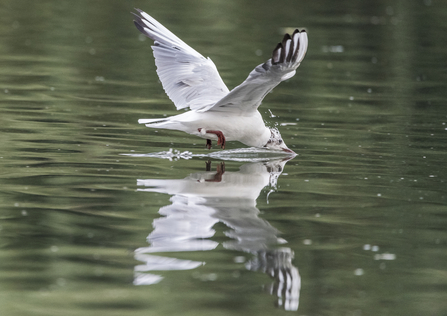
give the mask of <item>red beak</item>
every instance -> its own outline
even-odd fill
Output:
[[[287,148],[282,148],[282,150],[288,153],[295,154],[295,155],[297,154],[293,151]]]

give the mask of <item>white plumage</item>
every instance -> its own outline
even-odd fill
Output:
[[[135,14],[135,26],[146,36],[154,40],[153,51],[157,68],[157,73],[168,96],[174,103],[177,109],[190,108],[190,111],[172,117],[156,119],[140,119],[138,123],[144,123],[147,127],[156,128],[178,130],[207,139],[207,147],[211,149],[211,140],[217,140],[223,149],[226,141],[239,141],[248,146],[272,148],[294,153],[285,144],[277,130],[266,127],[261,115],[257,109],[266,95],[279,83],[292,77],[303,59],[307,50],[308,42],[306,32],[297,30],[291,35],[287,34],[274,50],[271,58],[254,69],[243,83],[229,91],[220,76],[215,65],[210,58],[206,58],[189,46],[148,14],[143,11],[137,9],[139,14]]]

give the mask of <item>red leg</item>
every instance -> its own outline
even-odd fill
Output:
[[[212,179],[204,180],[207,182],[221,182],[222,180],[222,175],[224,174],[225,170],[225,166],[224,162],[221,162],[216,168],[216,173]],[[211,167],[211,162],[210,165]]]
[[[212,143],[210,139],[206,139],[206,148],[210,150],[212,146]],[[202,128],[198,128],[198,131],[201,132]]]
[[[214,134],[218,137],[218,141],[217,143],[219,146],[220,144],[222,149],[225,149],[225,145],[226,141],[224,136],[222,132],[220,131],[208,130],[205,132],[209,133]]]
[[[222,132],[220,131],[210,130],[206,130],[206,134],[207,133],[215,134],[218,138],[218,142],[217,143],[219,146],[220,144],[222,149],[225,149],[225,145],[226,141],[224,136]],[[209,150],[211,147],[211,140],[207,139],[207,143],[206,146]],[[198,131],[201,132],[202,128],[198,128]]]
[[[205,179],[205,182],[220,182],[222,181],[222,177],[225,172],[225,164],[226,163],[222,162],[216,167],[216,173],[213,177],[212,179]],[[206,170],[207,172],[211,171],[211,161],[207,161],[206,164]],[[201,180],[196,180],[199,182],[201,182]]]

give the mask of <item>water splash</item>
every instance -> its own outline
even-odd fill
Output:
[[[188,151],[183,152],[170,148],[169,151],[165,151],[153,153],[141,154],[122,154],[120,155],[135,157],[145,157],[156,158],[167,159],[170,161],[182,159],[188,160],[194,158],[192,157],[204,156],[202,155],[195,155]]]
[[[120,154],[122,155],[134,157],[143,157],[167,159],[170,161],[183,159],[188,160],[194,158],[210,158],[229,161],[250,162],[260,162],[293,157],[295,156],[282,151],[277,151],[260,148],[253,147],[249,148],[242,148],[227,150],[217,151],[206,154],[194,154],[189,151],[183,151],[183,152],[171,148],[167,151],[143,154]]]

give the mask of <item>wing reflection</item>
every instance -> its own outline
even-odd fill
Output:
[[[226,172],[224,163],[217,164],[216,171],[211,171],[211,163],[207,163],[205,172],[194,173],[183,179],[153,179],[137,180],[137,185],[141,187],[138,191],[163,193],[172,195],[170,200],[172,204],[162,207],[159,212],[163,217],[153,221],[154,229],[147,238],[150,246],[139,248],[135,251],[135,258],[144,263],[135,267],[134,285],[146,285],[160,282],[162,277],[148,272],[157,271],[194,269],[204,264],[204,262],[179,259],[153,255],[165,252],[202,251],[215,249],[219,243],[208,239],[216,234],[212,226],[221,221],[232,230],[225,233],[232,240],[222,243],[225,248],[253,254],[253,258],[245,264],[247,269],[253,271],[260,271],[271,276],[275,282],[266,288],[269,293],[278,297],[278,305],[287,310],[298,310],[301,280],[297,267],[292,265],[293,253],[290,248],[275,248],[276,245],[286,243],[278,236],[280,232],[258,216],[260,212],[256,206],[256,201],[262,189],[268,185],[274,187],[288,159],[265,162],[244,163],[237,172]]]

